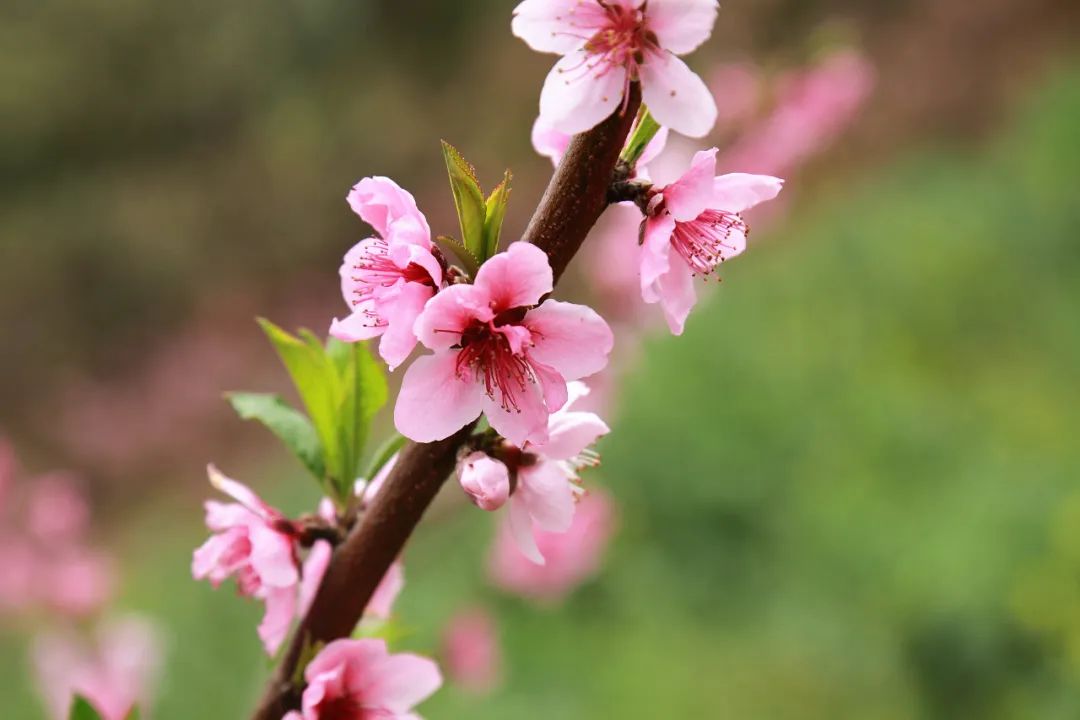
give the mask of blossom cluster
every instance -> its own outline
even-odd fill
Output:
[[[556,274],[542,248],[520,240],[498,247],[509,176],[485,203],[472,170],[454,149],[444,146],[463,236],[460,242],[434,233],[412,194],[385,176],[362,178],[346,195],[349,207],[373,232],[346,252],[338,273],[347,313],[331,322],[329,334],[343,344],[378,340],[378,354],[391,372],[404,367],[393,413],[395,427],[402,437],[422,444],[456,438],[458,483],[473,504],[490,513],[508,506],[488,564],[492,581],[503,589],[545,602],[556,601],[595,572],[615,522],[613,504],[605,492],[586,489],[580,472],[600,463],[594,446],[610,427],[585,405],[590,388],[582,381],[606,370],[616,342],[611,327],[593,308],[553,298]],[[768,175],[717,174],[717,148],[699,152],[675,183],[653,184],[647,166],[663,149],[670,131],[700,139],[713,129],[719,110],[706,84],[680,58],[708,39],[719,8],[715,0],[523,0],[513,12],[512,32],[535,50],[560,55],[541,92],[532,138],[538,150],[558,165],[574,134],[588,131],[615,113],[628,113],[637,87],[643,103],[612,181],[609,199],[636,213],[636,229],[610,249],[612,263],[633,264],[642,300],[660,305],[672,332],[680,335],[696,299],[693,281],[745,251],[749,229],[741,213],[778,195],[784,181]],[[308,612],[335,550],[379,494],[379,477],[344,498],[339,491],[313,515],[292,519],[210,466],[211,483],[232,501],[206,503],[206,523],[213,535],[193,555],[192,574],[215,585],[233,579],[240,593],[266,604],[258,632],[268,654],[275,655],[294,623]],[[291,720],[411,716],[412,708],[441,686],[441,673],[432,661],[410,654],[391,654],[383,640],[364,637],[334,641],[319,650],[304,669],[301,707],[286,716]],[[493,627],[482,611],[471,611],[447,635],[446,660],[465,685],[478,689],[489,686],[497,653]],[[366,612],[385,619],[403,582],[399,562],[387,574]],[[381,465],[381,479],[389,474],[393,461]],[[450,251],[464,267],[451,263]]]

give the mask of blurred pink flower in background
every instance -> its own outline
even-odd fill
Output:
[[[327,644],[307,667],[304,674],[308,684],[302,696],[302,712],[290,711],[283,720],[376,720],[418,720],[412,709],[436,691],[443,684],[437,665],[429,659],[407,653],[389,654],[385,641],[378,639],[342,639]]]
[[[488,610],[478,607],[464,610],[455,614],[448,623],[443,635],[443,655],[445,669],[452,682],[469,692],[480,695],[489,693],[497,686],[501,678],[503,659],[494,617]]]
[[[209,466],[208,471],[213,486],[238,502],[231,503],[206,501],[206,523],[213,535],[193,553],[192,574],[195,579],[208,579],[215,588],[230,577],[235,577],[240,595],[262,600],[267,608],[258,632],[268,655],[273,655],[284,640],[297,612],[300,575],[294,544],[294,535],[286,529],[288,522],[280,512],[268,505],[246,486],[221,474],[215,467]]]
[[[37,685],[52,718],[65,720],[75,694],[83,695],[100,713],[105,720],[124,720],[133,706],[138,705],[145,715],[145,704],[152,695],[157,682],[162,659],[162,642],[157,628],[150,621],[137,617],[130,616],[102,623],[91,637],[83,637],[72,631],[53,630],[37,637],[32,652],[33,668]]]
[[[90,512],[84,495],[78,491],[75,478],[66,473],[51,473],[36,478],[29,490],[26,512],[26,528],[40,541],[50,543],[69,543],[81,539],[89,526]]]
[[[580,500],[570,529],[564,533],[537,532],[536,542],[546,561],[542,566],[534,563],[523,554],[514,539],[508,525],[504,522],[497,533],[489,559],[489,576],[493,584],[504,591],[542,602],[552,603],[560,601],[581,584],[592,577],[599,571],[604,554],[615,529],[616,521],[614,504],[608,493],[594,488]]]
[[[729,130],[731,126],[741,124],[753,118],[760,105],[763,93],[763,83],[760,69],[751,62],[733,62],[720,64],[711,72],[709,85],[717,101],[718,110],[717,131]]]
[[[640,295],[638,238],[643,220],[640,210],[632,203],[615,203],[608,207],[592,230],[582,249],[582,259],[590,289],[604,312],[604,316],[613,322],[640,325],[648,314]]]
[[[787,175],[815,154],[821,152],[848,127],[873,90],[876,77],[874,68],[864,56],[855,50],[836,51],[808,69],[792,71],[776,80],[775,105],[766,117],[740,137],[723,155],[720,162],[723,167],[737,167],[745,171]]]

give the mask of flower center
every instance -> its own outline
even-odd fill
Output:
[[[319,716],[321,720],[362,720],[367,715],[358,700],[352,696],[346,695],[319,704]]]
[[[435,288],[435,284],[427,270],[416,263],[411,263],[404,269],[397,266],[390,257],[388,244],[381,238],[372,238],[366,250],[352,266],[351,279],[355,284],[351,292],[354,311],[370,301],[378,289],[393,286],[400,278],[408,282],[416,282]],[[386,326],[386,321],[377,314],[372,307],[362,310],[368,318],[368,324],[373,327]]]
[[[472,371],[474,377],[482,381],[487,395],[493,399],[498,399],[502,408],[507,411],[520,412],[519,395],[527,391],[529,383],[536,381],[533,370],[523,353],[514,351],[506,330],[501,330],[498,317],[487,323],[475,321],[462,333],[456,363],[457,377],[464,377],[467,369]]]
[[[749,232],[749,227],[738,214],[709,209],[692,221],[677,223],[671,239],[672,245],[696,274],[709,274],[722,262],[741,253],[745,246],[745,239]]]
[[[581,2],[571,12],[581,24],[582,30],[591,33],[583,36],[585,57],[580,64],[565,71],[576,76],[569,79],[580,79],[581,75],[590,74],[599,79],[616,68],[626,68],[627,72],[623,90],[624,104],[628,95],[629,84],[639,79],[638,67],[646,60],[646,55],[660,52],[659,42],[655,34],[647,29],[645,9],[629,9],[618,3],[610,3],[603,0],[595,0],[595,4],[583,7]]]

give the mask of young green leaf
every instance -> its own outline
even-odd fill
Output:
[[[503,179],[487,199],[485,206],[486,214],[484,228],[484,252],[482,260],[486,260],[498,252],[499,242],[502,225],[506,214],[510,193],[510,185],[512,178],[511,172],[507,169]]]
[[[485,259],[485,231],[486,209],[484,197],[473,168],[454,147],[443,141],[442,147],[462,234],[462,245],[479,260]]]
[[[359,474],[361,460],[374,416],[385,404],[388,398],[388,389],[385,375],[365,344],[359,343],[347,344],[331,338],[326,345],[327,356],[334,365],[340,382],[339,431],[343,448],[342,467],[338,476],[343,480],[339,489],[340,497],[347,497],[352,491],[352,485]]]
[[[659,131],[661,127],[651,115],[646,107],[642,106],[635,124],[634,129],[619,159],[631,168],[635,166],[649,144]]]
[[[140,720],[141,715],[138,707],[132,707],[128,714],[125,718],[125,720]]]
[[[438,236],[437,240],[446,247],[450,249],[470,276],[475,277],[477,271],[481,263],[478,257],[472,254],[461,242],[454,238],[449,236]]]
[[[310,332],[304,333],[306,341],[292,335],[265,319],[259,319],[260,324],[288,371],[310,417],[322,446],[325,472],[334,488],[345,481],[338,474],[343,465],[343,451],[338,426],[338,417],[341,393],[340,385],[334,365],[326,356],[321,344]]]
[[[299,411],[291,407],[280,396],[273,394],[236,392],[226,394],[227,399],[240,417],[245,420],[254,420],[259,422],[272,432],[301,462],[308,471],[321,483],[325,478],[325,462],[321,445],[317,432],[309,419]]]
[[[86,698],[81,695],[75,694],[68,716],[68,720],[103,720],[100,714],[89,702]]]

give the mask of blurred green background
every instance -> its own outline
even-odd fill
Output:
[[[602,575],[558,607],[539,609],[488,589],[482,565],[492,528],[489,518],[445,496],[407,551],[408,584],[398,606],[406,647],[431,653],[443,623],[461,605],[482,602],[496,609],[506,658],[505,683],[484,699],[448,687],[420,709],[430,718],[1074,718],[1080,716],[1080,291],[1080,67],[1073,47],[1078,7],[1066,1],[767,0],[724,7],[713,41],[690,61],[696,66],[748,57],[768,67],[797,65],[837,38],[859,44],[879,70],[878,90],[853,130],[789,183],[791,206],[724,275],[725,282],[693,317],[683,339],[652,336],[627,379],[595,482],[608,486],[621,506],[620,530]],[[552,58],[533,54],[509,34],[510,2],[285,1],[242,2],[12,1],[0,8],[0,374],[0,424],[30,468],[77,467],[93,490],[99,533],[124,561],[121,606],[148,613],[164,623],[169,652],[154,719],[243,718],[269,669],[253,632],[260,608],[190,580],[190,552],[204,537],[198,502],[208,493],[201,467],[212,458],[294,514],[311,507],[317,492],[268,436],[232,418],[220,391],[284,389],[286,381],[250,319],[257,314],[322,330],[339,308],[336,265],[361,230],[342,198],[360,176],[386,173],[413,190],[436,230],[455,223],[436,141],[458,144],[490,184],[509,165],[517,176],[508,234],[523,227],[551,169],[527,144],[539,86]],[[28,680],[25,625],[0,630],[0,716],[16,720],[42,717]]]

